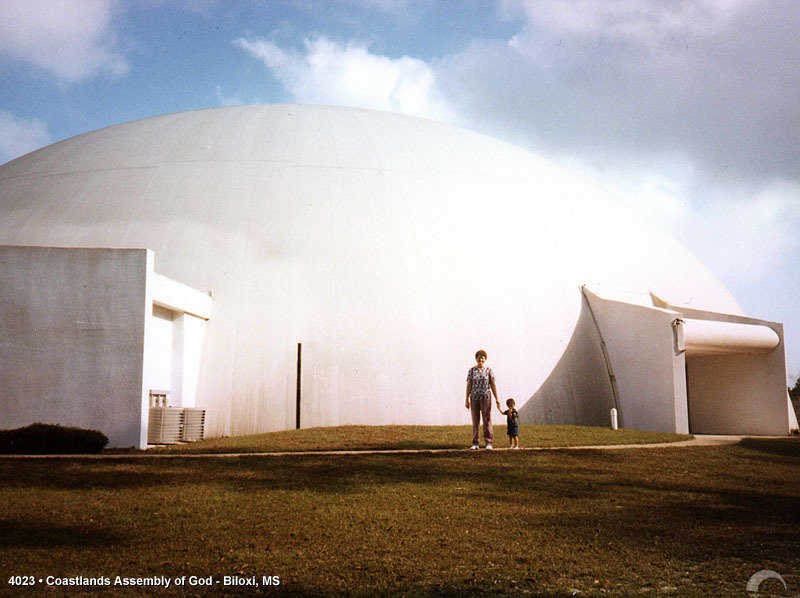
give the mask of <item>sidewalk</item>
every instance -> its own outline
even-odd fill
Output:
[[[76,454],[70,455],[0,455],[0,459],[84,459],[107,460],[132,459],[185,459],[210,458],[269,457],[303,456],[314,455],[318,456],[388,454],[423,454],[468,452],[472,454],[477,453],[489,453],[484,448],[479,451],[470,451],[466,446],[462,449],[401,449],[333,451],[294,451],[272,452],[218,453],[187,454],[169,453]],[[547,447],[521,447],[518,451],[563,451],[586,450],[609,450],[683,447],[732,445],[749,436],[695,435],[695,439],[666,443],[573,446]],[[491,452],[504,452],[509,450],[505,447],[498,447]],[[781,437],[751,436],[757,438],[785,438]]]

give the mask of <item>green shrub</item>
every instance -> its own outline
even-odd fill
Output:
[[[35,423],[25,427],[9,430],[0,430],[0,454],[61,454],[84,453],[100,453],[108,442],[108,438],[101,432],[94,430],[39,423]]]

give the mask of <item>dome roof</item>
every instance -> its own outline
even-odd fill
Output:
[[[155,250],[157,272],[215,294],[215,309],[204,349],[198,400],[216,414],[211,432],[231,434],[293,426],[295,343],[304,342],[304,424],[465,423],[463,378],[477,348],[487,349],[502,393],[524,403],[548,375],[564,350],[579,313],[581,284],[600,285],[625,292],[652,293],[672,303],[738,314],[740,307],[721,283],[680,244],[635,220],[605,191],[522,149],[465,130],[398,114],[333,107],[275,105],[219,108],[154,117],[69,138],[0,166],[0,244],[105,247],[144,247]]]

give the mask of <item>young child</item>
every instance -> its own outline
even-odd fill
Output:
[[[508,398],[506,402],[508,409],[505,411],[500,410],[503,415],[506,415],[507,419],[507,434],[509,437],[509,447],[512,449],[519,449],[519,426],[518,413],[515,407],[515,400],[512,398]]]

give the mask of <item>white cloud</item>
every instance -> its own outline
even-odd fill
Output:
[[[715,33],[735,15],[754,0],[694,0],[690,2],[664,2],[649,0],[503,0],[502,5],[505,12],[521,11],[529,22],[557,33],[627,39],[650,44],[672,35],[697,34],[707,35]],[[524,35],[513,40],[518,43],[525,39]]]
[[[27,119],[19,118],[8,112],[0,110],[0,163],[4,163],[9,160],[39,148],[50,143],[51,138],[45,123],[37,119]]]
[[[776,271],[791,267],[800,249],[800,182],[777,180],[762,184],[745,184],[708,178],[687,160],[672,156],[651,167],[633,163],[627,167],[597,167],[578,160],[561,160],[562,164],[579,178],[592,180],[612,196],[629,211],[656,228],[662,230],[688,247],[713,271],[722,279],[740,288],[756,288],[774,276]]]
[[[800,249],[800,240],[797,233],[800,223],[800,183],[786,181],[778,181],[763,186],[750,193],[723,187],[715,189],[717,194],[726,193],[730,196],[725,200],[715,198],[705,206],[697,208],[694,213],[695,220],[688,230],[689,241],[696,251],[713,270],[724,279],[734,281],[741,286],[750,286],[768,280],[777,271],[792,265]]]
[[[406,56],[395,59],[371,53],[365,45],[352,42],[343,46],[322,36],[305,42],[305,52],[285,51],[270,41],[237,39],[235,44],[263,62],[266,66],[299,103],[343,105],[399,112],[446,121],[453,120],[453,112],[439,90],[434,70],[424,61]]]
[[[698,0],[694,2],[668,2],[649,0],[506,0],[505,9],[515,8],[522,21],[518,33],[505,40],[477,40],[464,50],[436,61],[437,85],[455,112],[485,132],[523,143],[540,151],[620,164],[632,162],[658,164],[663,156],[684,155],[696,169],[724,179],[762,184],[779,179],[799,180],[800,160],[795,132],[800,126],[800,76],[794,66],[800,59],[800,15],[794,3],[757,0]]]
[[[602,167],[593,166],[576,159],[569,160],[562,158],[560,162],[578,177],[591,180],[599,187],[604,189],[629,211],[633,212],[654,226],[673,234],[680,233],[682,225],[686,220],[692,218],[689,187],[694,175],[691,165],[681,158],[675,157],[669,160],[665,159],[664,168],[657,170],[634,164],[612,166],[607,164]]]
[[[122,55],[113,49],[113,36],[111,27],[113,0],[76,1],[72,0],[1,0],[0,5],[0,52],[16,59],[28,62],[54,74],[61,79],[70,82],[76,82],[101,72],[117,75],[125,74],[129,67]]]

